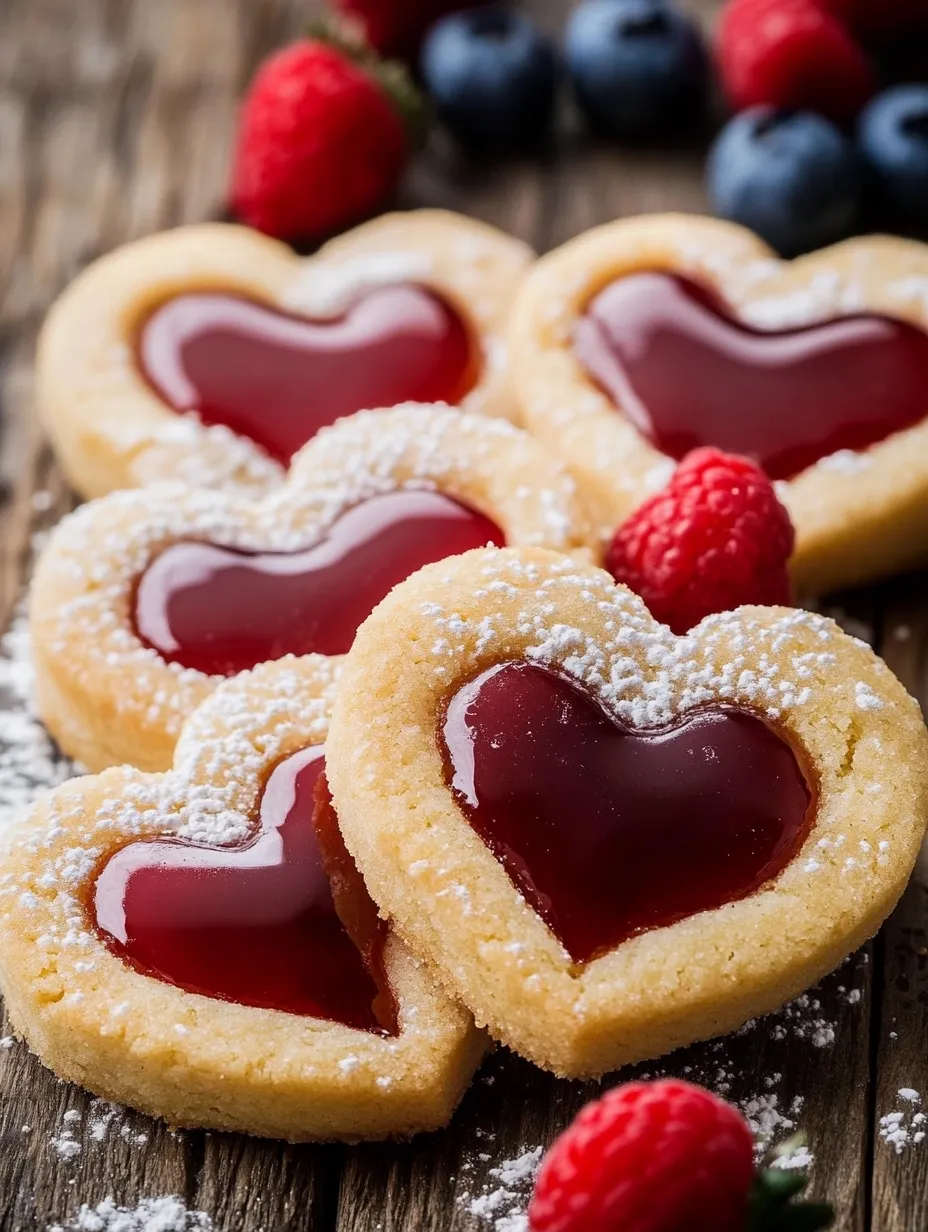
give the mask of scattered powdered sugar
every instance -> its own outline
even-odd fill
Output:
[[[778,1153],[771,1162],[771,1167],[783,1170],[801,1170],[807,1172],[811,1169],[814,1163],[814,1156],[805,1144],[800,1143],[793,1149],[787,1149],[782,1153]]]
[[[270,665],[221,685],[191,720],[177,748],[175,770],[153,777],[125,770],[127,781],[121,792],[101,800],[91,815],[82,815],[73,799],[53,796],[46,802],[47,829],[15,839],[28,856],[28,871],[0,874],[0,894],[9,912],[40,913],[42,931],[34,943],[50,956],[67,953],[72,996],[78,997],[86,973],[93,974],[95,949],[100,943],[88,927],[79,892],[115,830],[127,836],[140,833],[172,833],[204,843],[225,847],[243,841],[251,831],[251,814],[266,769],[298,738],[302,747],[325,740],[332,687],[338,673],[338,662],[289,660]],[[130,1007],[118,1003],[109,1011],[114,1018]]]
[[[540,663],[556,665],[598,696],[615,717],[637,728],[661,726],[695,708],[721,700],[758,709],[774,720],[812,700],[815,688],[846,689],[846,666],[838,667],[832,645],[837,633],[832,623],[817,613],[795,610],[769,621],[736,612],[710,616],[700,624],[698,633],[677,637],[651,617],[641,600],[622,588],[616,588],[604,573],[582,570],[570,559],[542,565],[507,551],[488,551],[475,576],[466,579],[475,599],[497,599],[496,607],[466,619],[459,610],[432,599],[421,604],[420,613],[431,625],[423,641],[432,648],[436,676],[447,676],[449,661],[458,661],[460,671],[486,645],[518,636],[522,656]],[[874,709],[883,703],[870,686],[859,683],[856,702],[861,709]],[[557,617],[568,608],[575,616],[571,624]],[[874,658],[874,676],[881,670]],[[589,627],[582,617],[589,612]]]
[[[60,1136],[51,1140],[51,1145],[54,1152],[63,1160],[73,1160],[81,1154],[81,1145],[76,1139],[74,1129],[65,1129]]]
[[[783,1040],[789,1037],[810,1041],[815,1048],[829,1048],[835,1041],[835,1024],[823,1014],[821,1000],[812,991],[801,995],[772,1016],[771,1037],[776,1040]],[[859,990],[851,990],[846,999],[846,1004],[854,1004],[857,1000],[852,998],[852,994],[856,991],[859,999]]]
[[[262,492],[280,482],[285,473],[283,468],[252,440],[221,424],[205,425],[193,411],[165,417],[153,431],[147,420],[140,426],[127,415],[120,431],[121,443],[125,449],[136,448],[130,471],[133,480],[140,486],[174,480],[189,485],[218,490],[239,490],[244,493]]]
[[[503,1161],[488,1170],[487,1180],[477,1194],[465,1192],[458,1196],[458,1201],[470,1214],[491,1224],[495,1232],[524,1232],[527,1227],[526,1210],[544,1151],[542,1146],[524,1149],[520,1155]],[[464,1171],[469,1166],[465,1160]],[[485,1160],[486,1154],[482,1153],[481,1158]]]
[[[920,1093],[913,1088],[903,1087],[897,1091],[897,1096],[906,1107],[901,1110],[897,1109],[880,1117],[878,1133],[881,1139],[898,1154],[911,1147],[919,1146],[925,1139],[928,1128],[928,1116],[919,1109],[922,1101]]]
[[[869,711],[882,709],[885,704],[883,700],[878,696],[874,692],[870,685],[862,680],[855,683],[855,701],[858,708]]]
[[[210,1232],[213,1227],[212,1220],[204,1212],[188,1210],[181,1198],[170,1196],[154,1198],[143,1198],[135,1208],[119,1207],[112,1198],[106,1198],[94,1207],[84,1204],[70,1223],[51,1225],[46,1232]]]
[[[345,313],[361,297],[373,291],[398,284],[425,281],[433,274],[434,264],[428,253],[412,251],[400,252],[383,251],[370,253],[328,265],[323,262],[309,260],[284,294],[282,304],[288,310],[319,318],[334,317]]]
[[[207,679],[199,672],[168,661],[139,639],[129,615],[134,584],[160,550],[178,540],[195,539],[246,550],[304,551],[320,543],[339,516],[367,500],[401,490],[446,491],[465,500],[471,488],[478,506],[493,491],[494,515],[513,542],[568,552],[577,546],[580,519],[574,479],[526,433],[503,420],[462,413],[451,408],[408,404],[384,411],[362,412],[320,431],[295,462],[287,478],[258,501],[225,491],[169,485],[119,492],[80,508],[58,525],[45,558],[43,575],[55,589],[55,606],[37,604],[36,629],[49,669],[61,677],[62,692],[110,691],[116,719],[161,725],[168,735],[176,735],[184,718],[202,699]],[[500,470],[510,483],[493,483]]]
[[[128,1145],[141,1148],[147,1146],[150,1134],[138,1130],[127,1117],[133,1115],[123,1106],[94,1099],[86,1116],[79,1109],[69,1109],[64,1113],[61,1133],[51,1138],[51,1148],[58,1157],[66,1161],[77,1159],[89,1145],[93,1147],[117,1138]]]
[[[35,710],[33,696],[33,673],[27,615],[24,610],[18,610],[0,642],[0,831],[23,814],[41,791],[55,786],[80,772],[80,768],[63,756],[46,732]]]
[[[790,1135],[797,1128],[797,1118],[801,1113],[804,1101],[802,1096],[795,1096],[786,1109],[782,1108],[780,1097],[771,1091],[761,1094],[753,1095],[738,1101],[738,1105],[747,1122],[755,1140],[755,1157],[759,1162],[775,1143]]]

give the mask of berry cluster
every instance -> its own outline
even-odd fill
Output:
[[[899,86],[877,94],[878,78],[871,52],[876,42],[928,28],[928,5],[919,0],[732,0],[724,10],[718,28],[717,56],[724,92],[737,113],[718,137],[709,158],[708,185],[717,212],[752,228],[788,256],[841,239],[858,228],[865,209],[893,227],[923,229],[928,221],[928,85]]]
[[[795,1202],[808,1183],[802,1174],[774,1169],[754,1173],[752,1134],[743,1116],[733,1107],[702,1088],[677,1080],[627,1083],[588,1105],[554,1144],[543,1161],[528,1214],[529,1232],[748,1232],[812,1232],[832,1226],[832,1212],[826,1205]]]
[[[315,238],[350,224],[379,207],[395,186],[410,156],[422,105],[402,65],[378,60],[377,52],[396,52],[416,60],[438,117],[466,151],[505,153],[544,146],[552,130],[561,78],[567,76],[578,109],[592,128],[613,138],[638,140],[700,126],[709,113],[712,61],[697,24],[667,0],[582,0],[570,13],[560,51],[528,15],[496,3],[461,9],[460,0],[336,0],[352,31],[306,39],[275,55],[260,69],[244,105],[234,166],[232,207],[244,221],[284,239]],[[788,256],[835,241],[858,228],[865,204],[891,225],[920,229],[928,222],[928,84],[897,87],[880,94],[870,52],[873,42],[928,27],[927,0],[729,0],[719,24],[714,53],[725,96],[736,113],[714,143],[708,162],[708,187],[718,214],[747,225]]]
[[[420,75],[442,123],[467,151],[506,153],[542,146],[551,133],[562,76],[569,77],[576,103],[593,127],[612,136],[641,138],[697,121],[706,114],[710,85],[709,57],[697,24],[663,0],[583,0],[568,20],[562,53],[529,16],[495,3],[461,10],[460,0],[334,0],[349,19],[348,26],[331,27],[272,56],[258,71],[243,107],[234,162],[231,201],[234,212],[247,223],[285,240],[313,239],[353,223],[382,204],[397,183],[413,147],[417,93],[399,63],[381,61],[376,53],[419,54]]]

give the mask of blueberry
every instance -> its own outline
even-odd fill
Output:
[[[928,225],[928,85],[899,85],[882,93],[867,106],[858,121],[858,138],[875,202],[890,219],[908,227],[924,230]]]
[[[792,255],[829,244],[850,234],[858,224],[862,193],[862,166],[853,142],[826,118],[810,112],[781,111],[767,106],[757,106],[740,113],[725,126],[710,151],[707,172],[709,193],[717,214],[751,228],[782,254]]]
[[[503,7],[492,6],[454,13],[440,20],[429,32],[422,48],[421,67],[423,79],[434,101],[440,119],[465,147],[504,151],[540,144],[551,129],[557,84],[557,57],[552,44],[529,18]]]
[[[708,57],[697,25],[661,0],[586,0],[571,15],[566,29],[566,60],[575,95],[582,110],[595,126],[615,136],[639,137],[667,129],[689,126],[703,114],[708,90]]]

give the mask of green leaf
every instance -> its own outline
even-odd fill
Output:
[[[747,1232],[814,1232],[831,1227],[834,1220],[833,1210],[828,1204],[793,1201],[807,1188],[808,1178],[804,1173],[793,1170],[773,1168],[759,1172],[750,1193]]]

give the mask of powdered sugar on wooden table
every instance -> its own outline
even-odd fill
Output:
[[[213,1225],[208,1215],[199,1211],[190,1211],[179,1197],[166,1196],[157,1198],[143,1198],[135,1208],[118,1207],[112,1198],[105,1198],[95,1206],[82,1205],[72,1223],[50,1225],[47,1232],[211,1232]]]
[[[81,770],[62,755],[46,732],[35,710],[33,696],[33,675],[27,618],[24,610],[18,610],[0,644],[0,836],[8,824],[22,816],[40,793],[65,781]]]

